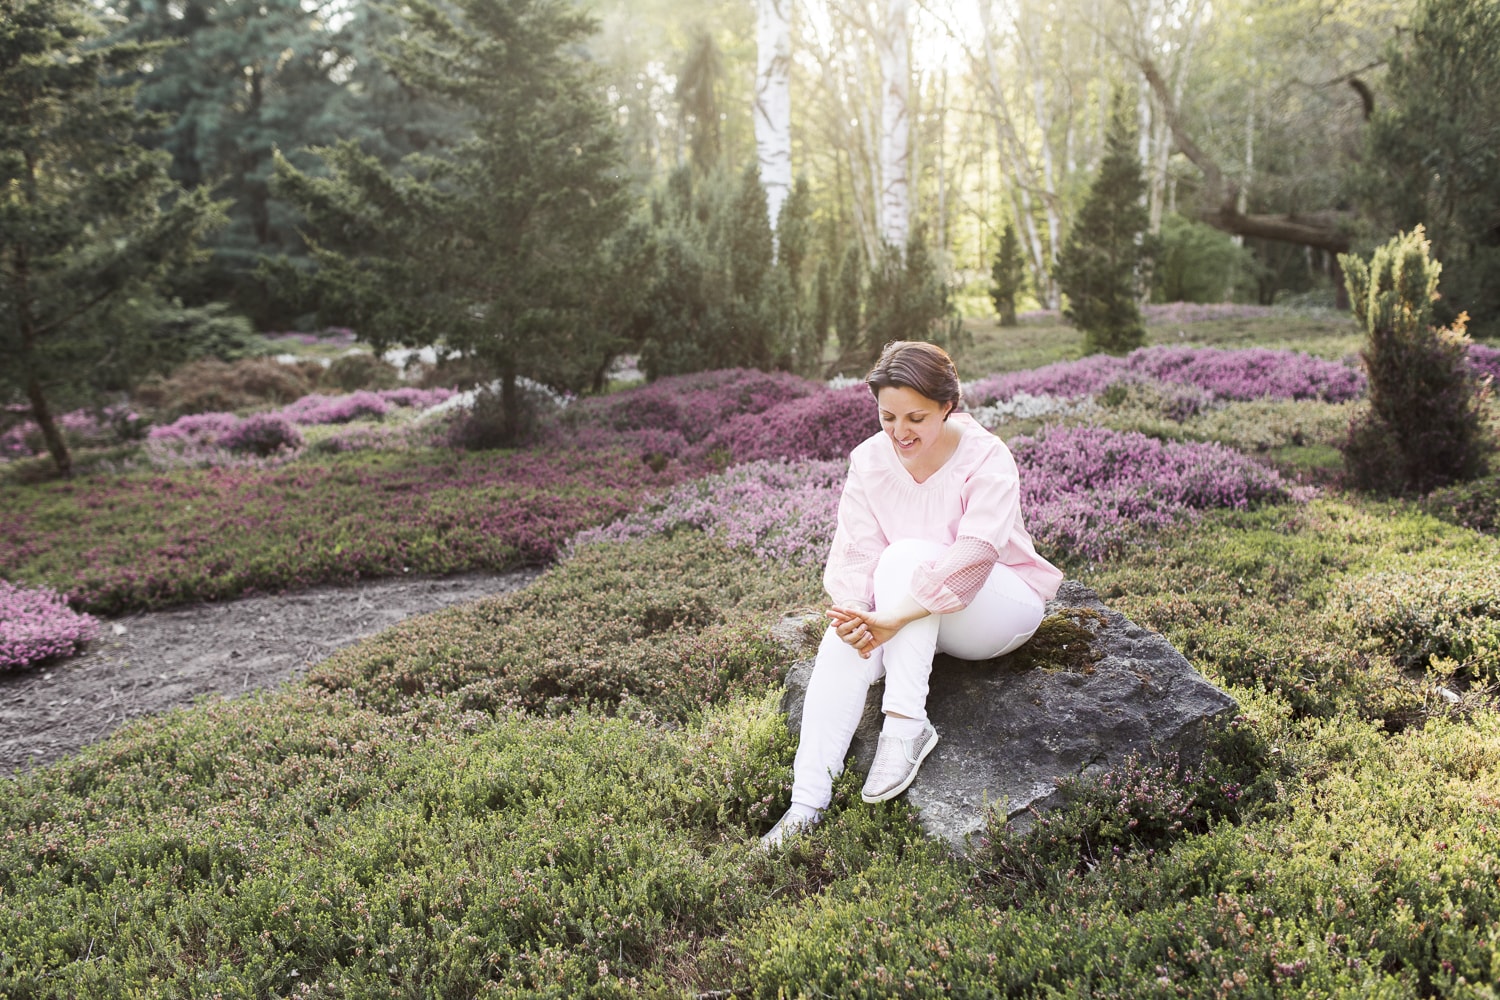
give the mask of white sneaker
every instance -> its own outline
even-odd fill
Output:
[[[921,735],[910,740],[882,734],[878,740],[876,754],[862,791],[863,802],[874,803],[888,800],[903,793],[915,778],[922,762],[937,744],[939,738],[935,729],[927,722]]]
[[[767,851],[778,850],[788,841],[817,824],[820,817],[809,818],[793,810],[788,810],[769,832],[760,839],[761,849]]]

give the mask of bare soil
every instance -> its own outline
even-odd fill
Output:
[[[128,720],[190,703],[203,696],[232,697],[294,679],[337,650],[407,618],[523,587],[540,573],[536,569],[499,574],[481,573],[439,578],[407,577],[195,605],[101,621],[101,636],[77,657],[0,674],[0,777],[48,764],[107,736]]]

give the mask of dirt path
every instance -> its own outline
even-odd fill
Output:
[[[193,606],[102,621],[101,637],[82,655],[42,667],[0,674],[0,777],[50,763],[104,737],[130,719],[187,704],[204,695],[230,697],[295,678],[338,649],[410,617],[519,588],[537,577],[536,569],[502,574],[470,574],[443,578],[409,577]]]

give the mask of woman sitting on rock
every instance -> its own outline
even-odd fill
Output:
[[[1033,635],[1063,574],[1038,554],[1021,520],[1018,469],[1005,443],[960,411],[961,391],[954,363],[942,348],[922,342],[889,343],[867,378],[883,429],[853,449],[823,584],[834,601],[805,697],[790,809],[761,841],[766,848],[778,847],[794,833],[817,822],[830,801],[833,779],[840,773],[872,683],[885,677],[884,723],[862,796],[865,802],[882,802],[904,792],[939,739],[924,710],[935,651],[970,660],[993,658],[1017,648]]]

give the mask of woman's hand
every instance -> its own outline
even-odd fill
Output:
[[[886,613],[865,611],[861,609],[834,606],[828,609],[827,614],[833,621],[833,627],[840,638],[857,650],[862,658],[868,658],[872,651],[887,641],[912,619]]]

